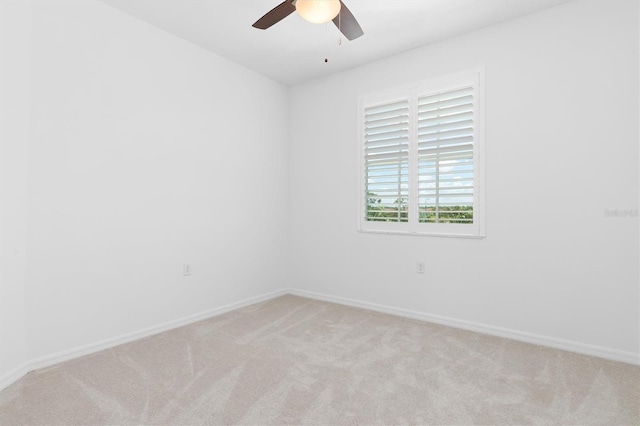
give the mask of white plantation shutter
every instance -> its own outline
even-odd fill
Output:
[[[413,86],[395,92],[360,100],[360,130],[361,156],[359,229],[363,231],[470,237],[484,237],[483,154],[483,71],[473,73],[459,74]]]
[[[473,223],[474,161],[474,87],[465,87],[459,89],[442,92],[418,98],[417,124],[418,132],[418,187],[419,221],[430,223]]]
[[[409,104],[408,99],[371,107],[365,109],[364,127],[365,173],[365,201],[366,205],[365,218],[368,221],[395,222],[408,222],[409,172]]]

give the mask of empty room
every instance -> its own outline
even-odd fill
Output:
[[[0,425],[375,425],[640,424],[640,2],[629,0],[0,0]]]

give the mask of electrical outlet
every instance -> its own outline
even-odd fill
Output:
[[[426,273],[425,272],[425,262],[420,261],[418,262],[417,263],[417,273],[422,274]]]
[[[190,276],[192,272],[192,268],[191,264],[183,264],[183,275],[186,276]]]

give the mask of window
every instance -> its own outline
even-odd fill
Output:
[[[381,96],[366,97],[360,101],[360,121],[361,165],[359,227],[361,231],[471,237],[483,237],[482,139],[483,123],[481,71],[418,85]]]

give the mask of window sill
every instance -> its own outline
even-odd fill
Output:
[[[486,238],[486,235],[457,234],[447,233],[418,232],[414,231],[396,231],[392,230],[370,229],[356,229],[360,233],[380,234],[399,235],[414,236],[423,237],[437,237],[454,238],[477,239],[482,239]]]

